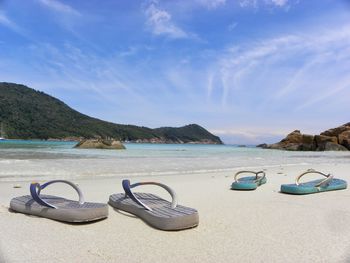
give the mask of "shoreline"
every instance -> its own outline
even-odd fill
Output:
[[[165,144],[170,145],[168,144],[183,145],[193,145],[191,144],[198,145],[228,145],[224,143],[206,142],[195,141],[191,142],[169,142],[151,141],[153,140],[146,141],[140,140],[142,141],[135,140],[137,141],[119,141],[122,143],[129,144]],[[10,139],[4,138],[4,139],[0,141],[25,141],[44,142],[73,142],[77,143],[81,141],[81,140],[85,140],[84,138],[80,139],[53,139],[54,138],[48,139]]]

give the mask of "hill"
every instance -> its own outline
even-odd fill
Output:
[[[63,102],[43,92],[35,90],[19,84],[0,82],[0,121],[7,138],[12,139],[66,139],[71,138],[75,139],[90,138],[112,138],[124,141],[147,142],[170,143],[203,143],[222,144],[220,138],[212,134],[197,124],[192,124],[178,128],[173,128],[169,127],[154,129],[132,125],[127,125],[117,124],[90,117],[79,112],[71,108]]]

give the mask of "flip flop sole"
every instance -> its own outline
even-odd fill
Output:
[[[30,195],[17,197],[12,199],[10,203],[10,208],[14,211],[30,215],[33,215],[60,221],[67,222],[75,223],[82,222],[89,222],[101,219],[108,217],[108,205],[100,203],[92,203],[86,202],[83,204],[79,204],[79,202],[58,197],[54,196],[46,195],[41,195],[41,198],[49,202],[57,207],[57,209],[45,207],[41,205],[34,201]]]
[[[127,212],[135,215],[140,218],[148,224],[158,229],[165,230],[181,230],[196,227],[199,223],[199,218],[197,210],[183,206],[179,205],[174,208],[171,208],[171,203],[155,195],[146,193],[133,193],[139,200],[152,209],[152,211],[146,210],[141,206],[137,204],[129,198],[125,198],[125,194],[120,193],[111,195],[109,199],[109,204],[113,207],[119,210]]]
[[[305,183],[302,183],[298,185],[294,184],[287,184],[281,185],[281,192],[283,193],[299,195],[311,194],[316,193],[329,191],[342,190],[347,188],[347,182],[343,180],[339,179],[333,179],[327,186],[317,187],[315,187],[316,184],[322,181],[323,180],[316,180]]]
[[[268,179],[264,178],[256,183],[255,180],[255,176],[252,177],[245,177],[240,179],[239,182],[233,182],[231,185],[231,189],[234,190],[254,190],[259,186],[266,183]]]

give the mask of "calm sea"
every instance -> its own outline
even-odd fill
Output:
[[[215,173],[235,171],[241,169],[260,167],[275,167],[281,165],[298,165],[309,166],[320,163],[348,163],[350,159],[350,152],[293,152],[261,149],[253,147],[240,147],[232,145],[196,145],[162,144],[125,144],[127,150],[96,150],[74,149],[75,142],[57,142],[10,140],[0,142],[0,181],[25,180],[59,178],[63,179],[86,178],[102,176],[106,177],[115,176],[123,177],[168,175],[177,174],[181,175],[192,174]]]

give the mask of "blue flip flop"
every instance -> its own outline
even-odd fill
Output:
[[[234,178],[234,182],[232,183],[231,188],[233,190],[254,190],[259,186],[266,183],[267,182],[266,177],[266,175],[264,171],[257,171],[259,172],[251,171],[240,171],[235,174]],[[238,179],[238,175],[242,174],[244,173],[248,173],[255,174],[255,176],[249,176]],[[260,177],[259,174],[263,174]]]
[[[325,174],[321,172],[314,170],[309,170],[299,175],[296,179],[295,184],[285,184],[281,185],[281,192],[289,194],[293,194],[300,195],[316,193],[328,191],[347,189],[347,183],[345,180],[339,179],[334,178],[334,176],[330,174]],[[327,178],[324,179],[320,179],[307,182],[303,183],[300,183],[300,180],[304,175],[312,173],[319,174]]]

